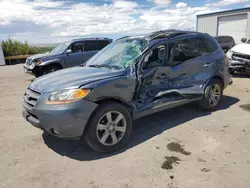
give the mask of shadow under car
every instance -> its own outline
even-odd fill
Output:
[[[44,132],[43,137],[45,144],[51,149],[62,156],[66,156],[73,159],[81,161],[86,161],[97,160],[103,158],[109,157],[120,153],[134,147],[167,130],[177,126],[185,122],[191,121],[193,119],[212,114],[210,113],[212,112],[204,111],[198,107],[196,103],[193,103],[178,107],[158,113],[133,121],[133,128],[130,141],[125,147],[118,151],[114,153],[102,154],[104,153],[98,153],[84,146],[81,141],[77,140],[67,140],[58,138],[51,136]],[[223,97],[217,111],[224,110],[237,103],[239,99],[233,97],[227,96],[223,96]]]

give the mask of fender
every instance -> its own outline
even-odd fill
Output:
[[[53,59],[45,61],[44,61],[39,65],[37,66],[43,67],[41,66],[46,66],[54,63],[59,64],[64,68],[64,61],[58,58],[57,59]]]
[[[223,89],[224,87],[225,82],[224,84],[224,78],[221,74],[217,73],[218,74],[215,74],[208,78],[206,82],[202,85],[202,86],[204,93],[207,86],[212,79],[217,79],[221,81],[222,83]]]

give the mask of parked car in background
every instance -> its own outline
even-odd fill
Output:
[[[152,33],[148,35],[137,37],[125,37],[117,40],[102,50],[81,67],[67,69],[49,74],[37,79],[31,83],[24,96],[24,102],[23,117],[33,125],[46,131],[52,135],[64,138],[82,138],[90,147],[99,152],[113,152],[124,146],[128,142],[132,129],[132,120],[181,105],[196,101],[206,110],[215,110],[220,103],[224,90],[230,83],[230,77],[228,71],[228,60],[214,38],[206,34],[173,30],[167,30]]]
[[[248,42],[246,38],[242,38],[242,44],[239,44],[230,49],[227,53],[227,57],[229,58],[229,70],[231,75],[233,75],[236,71],[241,72],[249,72],[250,70],[250,40],[248,40]]]
[[[65,68],[67,68],[80,65],[84,63],[100,50],[112,42],[112,39],[104,38],[85,38],[81,39],[75,39],[69,42],[64,43],[60,44],[51,51],[45,54],[40,54],[29,57],[24,65],[24,72],[34,74],[36,77]]]
[[[228,50],[232,48],[232,47],[236,45],[235,40],[234,41],[233,37],[229,36],[219,36],[215,37],[215,38],[220,45],[222,49],[226,54]]]

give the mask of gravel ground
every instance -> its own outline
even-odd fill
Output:
[[[23,119],[21,114],[23,93],[33,78],[23,73],[22,65],[9,66],[0,67],[0,168],[0,188],[10,187],[27,188],[47,187],[52,188],[77,187],[86,188],[136,188],[140,187],[147,188],[151,187],[168,188],[188,188],[192,187],[203,188],[245,188],[250,186],[250,110],[250,78],[242,76],[234,79],[234,84],[225,90],[221,106],[218,111],[211,113],[202,111],[194,104],[188,105],[163,112],[140,119],[134,122],[133,134],[128,146],[123,150],[110,155],[99,154],[87,149],[76,141],[62,140],[49,136],[38,129],[33,127]]]

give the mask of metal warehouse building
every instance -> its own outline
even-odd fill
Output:
[[[241,9],[238,9],[220,12],[211,13],[207,14],[199,15],[197,17],[197,31],[207,33],[211,35],[212,36],[221,36],[225,35],[232,36],[235,40],[236,43],[240,43],[242,38],[245,37],[248,39],[250,38],[250,8],[245,8]]]

